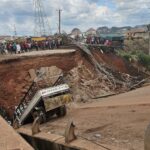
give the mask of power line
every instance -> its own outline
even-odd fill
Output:
[[[42,4],[41,0],[33,0],[34,8],[35,15],[34,16],[35,27],[34,28],[34,35],[37,36],[43,36],[50,35],[50,27],[48,22],[47,17],[44,11],[44,8]]]

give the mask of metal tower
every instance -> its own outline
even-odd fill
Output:
[[[44,6],[43,8],[42,0],[33,0],[34,8],[34,16],[35,14],[34,19],[35,19],[34,21],[35,25],[34,30],[34,36],[45,36],[50,35],[51,31],[50,32],[50,28],[47,17],[44,11]]]
[[[14,23],[14,35],[16,38],[17,34],[16,25]]]

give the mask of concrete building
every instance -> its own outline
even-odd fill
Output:
[[[70,37],[74,38],[81,37],[82,37],[82,33],[80,29],[76,28],[74,28],[71,32]]]
[[[96,36],[97,35],[97,31],[95,29],[91,28],[89,29],[85,32],[86,37],[87,36]]]
[[[139,38],[148,39],[149,35],[148,37],[148,33],[147,30],[143,29],[132,29],[126,32],[126,38],[133,38],[133,39],[138,38],[141,39]]]

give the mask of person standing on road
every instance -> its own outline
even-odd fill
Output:
[[[8,44],[4,43],[4,50],[5,54],[8,54],[7,45]]]
[[[32,47],[32,46],[30,42],[26,43],[28,44],[28,48],[30,52]]]
[[[12,55],[13,52],[12,43],[10,42],[11,43],[7,43],[7,48],[10,54],[11,53]]]
[[[0,43],[0,54],[3,54],[2,45],[2,43]]]
[[[50,39],[48,42],[48,45],[49,49],[52,49],[52,43]]]
[[[38,45],[38,44],[39,43],[35,42],[35,45],[34,45],[37,52],[39,48]]]
[[[16,48],[17,50],[16,46],[16,43],[14,42],[12,46],[13,52],[16,53]]]
[[[21,53],[21,47],[19,43],[17,43],[16,46],[16,53],[18,53],[16,54]]]

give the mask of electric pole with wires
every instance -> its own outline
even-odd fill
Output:
[[[58,11],[59,19],[58,31],[60,35],[61,33],[61,14],[62,10],[60,9],[56,11]]]
[[[16,38],[17,34],[16,25],[14,23],[14,35]]]
[[[34,20],[34,25],[35,23],[34,28],[34,35],[37,36],[46,36],[50,35],[51,30],[50,29],[49,23],[46,15],[44,11],[44,8],[41,0],[33,0],[34,8],[34,15],[35,13]]]
[[[147,26],[149,37],[149,56],[150,54],[150,24],[148,25]]]

